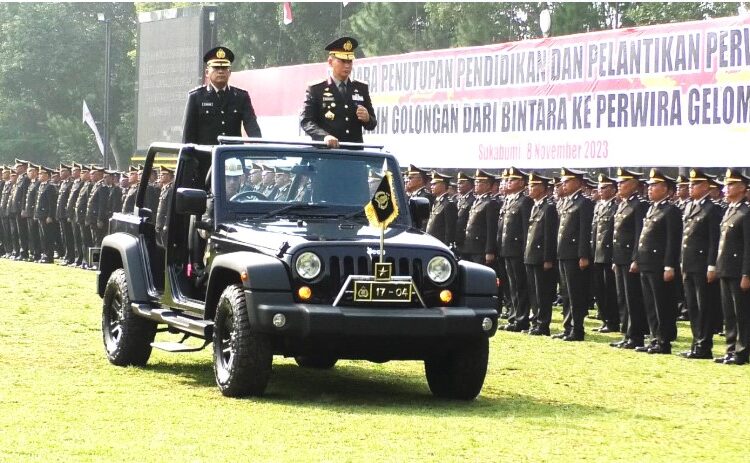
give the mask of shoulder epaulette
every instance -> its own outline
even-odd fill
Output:
[[[201,85],[202,86],[198,86],[190,90],[188,93],[193,93],[203,88],[205,88],[205,86]]]

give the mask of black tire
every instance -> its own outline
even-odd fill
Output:
[[[156,334],[157,323],[139,316],[133,312],[128,293],[128,286],[127,277],[123,269],[117,269],[110,275],[103,295],[102,324],[102,332],[105,351],[110,362],[115,365],[122,366],[141,366],[146,365],[152,350],[151,344]]]
[[[469,342],[457,350],[425,360],[425,373],[429,387],[434,396],[447,399],[472,400],[476,398],[480,392],[483,385],[487,370],[489,349],[489,342],[487,338],[478,338]]]
[[[308,368],[319,369],[324,370],[333,368],[337,362],[338,359],[333,357],[321,355],[312,355],[308,356],[298,356],[294,357],[295,361],[299,367],[304,368]]]
[[[269,381],[272,368],[272,353],[270,339],[267,334],[252,332],[246,308],[244,291],[240,285],[230,285],[222,292],[217,305],[213,336],[213,348],[214,370],[216,382],[223,395],[230,397],[261,396],[264,392]]]

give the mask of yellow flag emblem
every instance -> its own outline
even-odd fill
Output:
[[[394,194],[393,178],[390,171],[386,171],[384,176],[370,201],[365,205],[364,210],[369,222],[371,226],[376,227],[385,228],[396,219],[399,213],[398,204]]]

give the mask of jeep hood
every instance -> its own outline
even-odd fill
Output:
[[[251,245],[261,251],[276,255],[282,252],[292,254],[300,247],[313,242],[315,246],[325,246],[358,243],[369,246],[379,246],[380,234],[379,229],[363,224],[334,222],[330,220],[322,221],[314,221],[279,220],[262,222],[238,222],[225,227],[227,238],[240,244]],[[387,229],[385,235],[385,246],[413,246],[422,248],[431,247],[447,251],[446,246],[437,239],[418,230],[400,227]]]

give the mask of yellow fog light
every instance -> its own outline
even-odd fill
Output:
[[[442,302],[447,304],[448,303],[452,301],[452,296],[453,298],[452,292],[449,290],[445,290],[441,291],[439,296],[441,301]]]
[[[311,288],[307,286],[303,286],[298,289],[298,295],[300,299],[304,300],[308,300],[311,298],[312,294]]]

